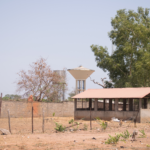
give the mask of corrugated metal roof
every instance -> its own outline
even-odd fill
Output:
[[[143,87],[145,88],[141,87],[143,88],[113,88],[97,89],[89,89],[83,92],[72,97],[73,98],[143,98],[147,95],[150,94],[150,87]]]

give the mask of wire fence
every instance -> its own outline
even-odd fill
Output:
[[[53,116],[54,114],[50,117],[45,116],[45,111],[43,108],[42,115],[40,116],[34,116],[34,110],[32,106],[33,112],[31,109],[30,117],[25,117],[13,118],[11,117],[11,113],[8,109],[7,112],[7,118],[0,118],[0,128],[6,129],[10,131],[12,135],[13,134],[28,134],[35,133],[33,134],[50,133],[48,134],[55,132],[56,124],[55,125],[56,122],[62,124],[62,125],[67,127],[67,130],[73,129],[73,130],[77,129],[77,124],[74,124],[75,126],[76,127],[70,126],[69,121],[74,118],[72,117],[57,117]],[[80,119],[82,120],[76,120],[80,125],[78,129],[79,130],[84,130],[85,123],[88,127],[90,131],[90,129],[98,131],[107,132],[111,133],[112,132],[117,131],[120,126],[119,122],[101,120],[102,122],[106,122],[108,123],[108,127],[106,131],[103,131],[101,127],[100,123],[96,118],[92,118],[91,124],[89,120],[84,120],[84,118]],[[123,122],[122,128],[134,127],[134,121],[132,117],[127,120]],[[144,122],[149,124],[150,122],[150,117],[148,116],[144,118],[143,119]],[[140,125],[143,129],[143,124],[138,124],[139,127]],[[25,113],[29,113],[27,112],[22,112]]]

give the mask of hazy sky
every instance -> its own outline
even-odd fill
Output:
[[[96,71],[90,76],[95,80],[100,82],[100,78],[107,77],[107,73],[104,72],[96,66],[95,58],[91,50],[90,45],[94,44],[106,46],[111,54],[112,47],[111,42],[108,36],[108,33],[111,29],[111,18],[115,17],[117,10],[122,9],[131,9],[137,11],[138,6],[145,8],[150,7],[150,1],[148,0],[74,0],[10,0],[1,0],[0,3],[0,72],[0,91],[4,94],[16,94],[16,84],[14,83],[18,77],[17,72],[23,69],[27,71],[29,69],[29,65],[41,57],[47,58],[47,62],[53,70],[61,70],[65,68],[69,69],[78,67],[80,65],[90,69],[94,69]],[[75,79],[67,72],[69,93],[75,86]],[[87,80],[87,89],[92,88],[101,88],[88,79]]]

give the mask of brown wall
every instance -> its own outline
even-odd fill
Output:
[[[139,117],[140,117],[138,112],[136,111],[91,111],[91,115],[92,119],[96,119],[94,118],[99,117],[100,119],[107,120],[111,120],[112,117],[115,117],[116,118],[125,120],[131,118],[131,117],[135,117],[137,116],[137,122],[139,122]],[[79,119],[83,118],[89,120],[90,118],[90,111],[87,111],[83,110],[85,111],[80,110],[76,110],[78,111],[75,111],[75,115],[74,119]],[[138,116],[136,115],[138,114]]]
[[[46,118],[47,117],[52,116],[52,115],[55,111],[55,116],[58,117],[73,117],[74,115],[74,102],[70,102],[54,103],[47,103],[41,102],[43,103],[37,102],[32,103],[28,102],[5,101],[2,101],[2,105],[1,116],[3,118],[8,117],[7,109],[8,111],[8,108],[10,112],[10,116],[15,118],[22,117],[31,117],[31,113],[32,107],[33,104],[34,111],[34,116],[36,117],[40,117],[42,114],[42,110],[44,109]]]

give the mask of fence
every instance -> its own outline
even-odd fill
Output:
[[[55,122],[60,122],[59,121],[59,117],[68,117],[66,118],[70,117],[72,118],[74,115],[74,102],[68,102],[54,103],[34,102],[33,103],[29,102],[6,101],[2,101],[1,113],[0,124],[0,128],[2,128],[10,130],[13,134],[24,133],[32,133],[30,132],[38,133],[45,132],[50,133],[55,127]],[[67,119],[65,118],[63,118],[63,119]]]

